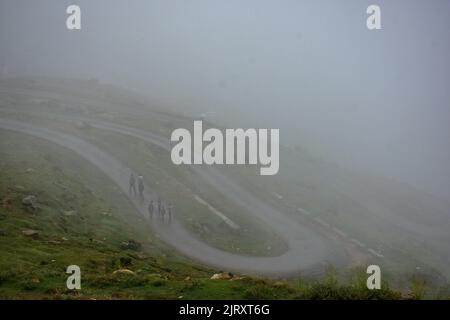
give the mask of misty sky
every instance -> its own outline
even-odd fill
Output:
[[[42,0],[38,1],[0,0],[0,64],[4,75],[48,75],[81,78],[93,78],[141,91],[165,106],[182,113],[196,115],[206,111],[216,111],[215,121],[233,126],[281,128],[281,144],[300,146],[325,159],[350,167],[378,172],[411,184],[450,200],[450,1],[367,1],[363,0],[341,1],[187,0],[80,1]],[[80,4],[82,12],[82,31],[68,31],[65,26],[66,7],[71,4]],[[379,4],[382,11],[382,31],[369,31],[366,27],[366,9],[369,4]]]

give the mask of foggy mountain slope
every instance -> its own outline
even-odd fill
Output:
[[[300,239],[290,239],[290,245],[288,251],[280,257],[263,258],[239,256],[226,253],[205,245],[189,235],[176,223],[169,230],[159,229],[159,234],[173,246],[190,257],[209,264],[235,270],[277,275],[301,272],[316,272],[324,258],[331,261],[330,257],[335,256],[332,251],[317,242],[318,238],[311,235]],[[25,123],[1,120],[0,123],[3,129],[15,130],[40,137],[65,146],[77,152],[91,162],[101,168],[103,172],[113,179],[125,193],[127,192],[126,183],[128,176],[128,170],[106,154],[85,142],[76,138],[54,132],[48,129],[39,128]],[[138,210],[145,215],[145,208],[139,205],[136,200],[130,199]],[[315,242],[320,245],[312,244],[306,245],[305,240]],[[147,198],[154,197],[146,191]],[[332,263],[337,263],[337,259]]]
[[[203,298],[246,299],[346,299],[450,297],[450,0],[379,0],[320,1],[154,0],[79,0],[75,2],[48,0],[0,0],[0,213],[0,299],[16,297],[94,298],[100,293],[109,298],[136,297],[179,300]],[[388,288],[402,288],[400,297]],[[80,278],[87,291],[80,291]]]
[[[439,241],[437,247],[446,246],[447,241],[441,243],[440,235],[445,235],[445,231],[449,228],[449,222],[446,218],[445,203],[437,199],[417,192],[413,192],[405,186],[396,185],[379,178],[372,177],[369,184],[365,183],[368,179],[345,176],[341,176],[339,180],[332,182],[333,172],[328,169],[321,172],[321,179],[316,169],[315,181],[323,179],[322,184],[330,186],[358,202],[374,215],[390,223],[394,224],[396,228],[402,229],[427,239],[432,239],[436,236]],[[193,170],[216,188],[220,188],[226,194],[234,193],[233,201],[238,201],[242,205],[247,207],[253,213],[258,206],[254,197],[244,189],[239,187],[232,181],[213,168],[205,167],[194,167]],[[71,121],[86,121],[92,126],[134,136],[145,141],[156,144],[169,151],[169,146],[163,137],[145,131],[85,118],[76,118]],[[422,215],[423,211],[432,209],[427,216]],[[439,205],[444,208],[439,210],[435,208]],[[246,201],[239,201],[245,197]],[[379,180],[379,185],[374,183]],[[398,195],[403,194],[403,199]]]
[[[447,272],[448,243],[446,233],[447,218],[446,204],[438,199],[394,181],[357,172],[351,172],[315,158],[301,151],[294,151],[282,148],[280,175],[266,179],[254,175],[253,170],[243,170],[232,168],[217,168],[221,172],[238,182],[257,197],[265,199],[272,206],[285,208],[289,212],[298,207],[305,209],[311,216],[329,222],[332,227],[337,227],[364,244],[370,249],[379,252],[390,259],[401,253],[402,259],[414,258],[417,262],[404,263],[406,269],[414,270],[417,265],[421,266],[429,264],[437,266],[443,273]],[[14,86],[18,95],[26,97],[23,104],[17,105],[15,111],[23,110],[25,118],[29,109],[38,113],[51,111],[54,115],[75,121],[81,117],[91,116],[93,120],[97,118],[104,129],[123,130],[125,125],[127,133],[143,138],[141,130],[146,131],[150,138],[159,143],[166,141],[172,129],[177,126],[189,128],[192,124],[192,120],[166,114],[160,119],[152,110],[147,116],[140,106],[135,109],[133,102],[126,97],[119,99],[125,105],[113,103],[116,99],[114,93],[105,96],[95,97],[96,85],[86,86],[86,93],[81,89],[77,89],[77,93],[66,94],[72,90],[59,83],[60,91],[55,89],[54,85],[50,86],[38,82],[41,87],[30,84],[26,86]],[[46,93],[60,104],[48,108],[47,102]],[[218,187],[228,189],[223,179]],[[33,96],[38,97],[42,100],[36,105]],[[282,200],[275,199],[274,193],[283,196]],[[137,129],[129,129],[129,125],[134,125]],[[82,106],[78,106],[78,101],[84,101]],[[14,92],[10,87],[10,95]]]
[[[447,231],[449,227],[449,206],[446,202],[413,187],[386,178],[344,169],[298,151],[284,150],[289,154],[282,157],[280,174],[263,182],[257,177],[253,177],[252,182],[259,194],[265,194],[271,202],[290,207],[294,210],[298,207],[307,210],[309,216],[317,217],[344,231],[348,234],[384,255],[387,260],[396,260],[401,255],[405,263],[398,268],[406,267],[407,256],[416,258],[417,267],[423,264],[429,264],[437,267],[445,274],[449,275],[448,263],[450,239]],[[250,184],[242,178],[242,172],[229,170],[235,179],[248,187]],[[412,265],[406,268],[414,269],[416,265]]]
[[[235,299],[305,299],[317,296],[317,287],[327,287],[327,280],[301,278],[282,280],[235,275],[233,281],[217,281],[209,278],[219,271],[197,263],[181,255],[151,232],[149,225],[145,218],[135,213],[135,209],[115,184],[93,165],[69,149],[42,139],[12,131],[0,129],[0,194],[2,198],[0,209],[0,278],[0,299],[76,299],[116,300],[121,299],[179,299],[180,295],[187,299],[222,299],[231,297]],[[360,288],[359,282],[365,279],[363,271],[352,274],[359,280],[333,286],[335,297],[374,297],[374,293]],[[82,291],[66,290],[66,266],[72,262],[82,267],[84,276]],[[22,205],[22,198],[31,193],[36,195],[39,208],[33,211]],[[377,292],[375,298],[401,299],[401,292],[384,288]],[[37,232],[36,236],[23,235],[24,228],[31,228]],[[131,240],[140,247],[127,248],[123,246]]]

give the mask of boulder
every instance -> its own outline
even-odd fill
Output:
[[[23,235],[35,238],[39,235],[39,232],[36,230],[28,229],[26,229],[22,231],[22,233]]]
[[[213,280],[229,280],[233,278],[233,275],[231,273],[225,272],[221,272],[223,273],[218,273],[213,275],[210,279]]]
[[[114,270],[113,274],[122,274],[131,275],[135,276],[136,274],[136,273],[128,269],[119,269],[115,271]]]
[[[63,215],[68,216],[73,216],[77,214],[75,210],[63,210],[62,213]]]
[[[126,241],[122,242],[121,246],[121,249],[128,250],[139,250],[141,248],[141,244],[139,242],[132,240],[128,240],[130,241]]]
[[[28,195],[22,199],[22,204],[26,207],[33,209],[37,209],[37,200],[36,196],[32,195]]]

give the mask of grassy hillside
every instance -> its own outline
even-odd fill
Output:
[[[1,131],[0,146],[0,297],[73,297],[74,293],[65,289],[65,269],[70,263],[82,266],[83,290],[76,297],[124,298],[240,298],[365,297],[373,295],[392,296],[393,292],[370,292],[365,290],[365,270],[339,271],[339,277],[333,276],[321,282],[291,280],[285,282],[248,278],[234,281],[214,281],[209,279],[217,270],[211,270],[179,256],[155,237],[144,220],[136,215],[126,199],[107,178],[73,153],[40,140]],[[202,183],[185,167],[174,168],[158,148],[137,139],[94,128],[87,128],[58,120],[58,114],[92,117],[147,130],[169,136],[174,127],[191,127],[192,119],[159,111],[128,92],[97,83],[66,80],[18,80],[0,80],[0,116],[36,123],[76,135],[93,143],[144,174],[150,187],[174,202],[179,218],[191,232],[209,244],[228,251],[259,255],[274,255],[284,251],[285,245],[267,226],[246,220],[239,207],[229,203],[206,183]],[[369,248],[382,253],[384,257],[372,256],[372,262],[382,267],[384,280],[406,291],[414,292],[415,297],[448,297],[448,289],[438,289],[446,284],[436,267],[447,270],[446,256],[435,252],[436,245],[428,243],[416,235],[401,230],[353,197],[348,186],[365,191],[393,212],[381,213],[388,217],[393,213],[423,225],[422,212],[428,210],[433,226],[437,226],[446,209],[432,207],[437,202],[406,186],[377,177],[361,177],[311,156],[303,150],[281,148],[281,173],[273,177],[260,177],[254,167],[216,167],[266,203],[292,216],[325,222],[331,233],[335,230],[363,243],[366,253]],[[192,198],[196,193],[241,225],[246,232],[234,233]],[[34,211],[26,209],[21,202],[24,196],[36,194],[40,208]],[[138,250],[123,249],[123,243],[132,239],[142,245]],[[134,275],[112,274],[122,268],[133,270]],[[34,237],[23,234],[24,230],[36,230],[39,234]],[[349,287],[341,287],[336,282],[336,278]]]
[[[230,298],[234,299],[299,298],[400,298],[399,294],[386,288],[380,291],[365,290],[365,280],[361,277],[347,286],[340,286],[334,277],[330,276],[320,282],[294,280],[282,281],[248,277],[236,280],[210,280],[211,275],[219,271],[200,266],[178,255],[154,237],[145,221],[133,212],[133,208],[108,179],[97,173],[96,169],[69,151],[34,138],[1,130],[0,149],[0,299],[24,298],[77,299],[175,299]],[[66,267],[72,264],[80,265],[82,274],[82,291],[71,291],[66,288]],[[29,195],[36,195],[38,208],[34,209],[23,204],[22,199]],[[142,245],[138,248],[128,248],[123,244],[131,240]],[[127,273],[114,272],[121,269],[131,270]]]

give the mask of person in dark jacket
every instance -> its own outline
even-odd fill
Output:
[[[171,223],[172,219],[172,207],[174,206],[170,205],[168,208],[168,218],[169,224]]]
[[[158,216],[161,220],[161,215],[162,203],[161,198],[158,198],[158,202],[157,206],[158,208],[157,207],[158,211]]]
[[[164,206],[162,206],[161,211],[161,220],[163,224],[165,219],[166,210]]]
[[[141,174],[138,178],[138,187],[139,195],[140,199],[143,199],[144,198],[143,194],[144,188],[144,182],[143,177]]]
[[[154,205],[153,200],[151,200],[148,206],[149,219],[152,220],[153,218],[154,209]]]
[[[136,182],[135,177],[133,173],[131,173],[129,180],[129,191],[130,195],[133,194],[134,194],[135,197],[136,195],[136,184],[135,186]]]

